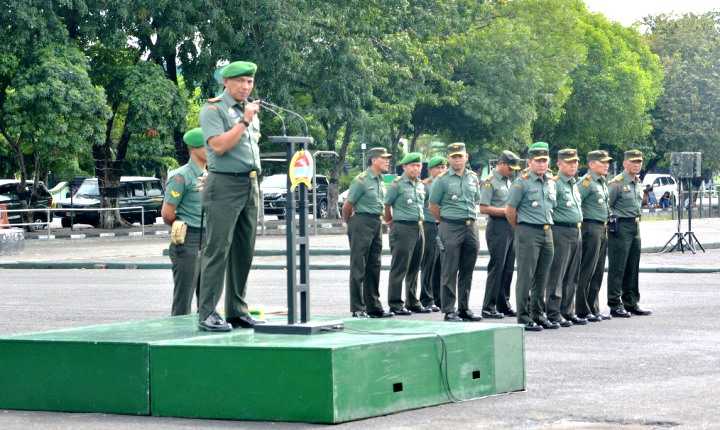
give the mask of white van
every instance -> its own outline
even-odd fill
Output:
[[[669,174],[657,173],[648,173],[644,176],[642,185],[644,190],[648,185],[652,186],[653,191],[658,203],[665,192],[669,192],[671,197],[671,202],[677,201],[678,190],[677,189],[677,182],[673,176]]]

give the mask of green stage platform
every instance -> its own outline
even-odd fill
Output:
[[[225,334],[209,334],[196,330],[196,316],[188,316],[0,337],[0,409],[92,412],[183,417],[335,423],[450,402],[525,389],[524,352],[524,333],[521,326],[505,324],[432,322],[398,318],[381,320],[347,319],[344,331],[309,336],[256,334],[251,330],[238,330]]]

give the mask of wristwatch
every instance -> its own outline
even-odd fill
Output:
[[[243,118],[241,122],[244,124],[246,129],[250,127],[250,122],[249,122]]]

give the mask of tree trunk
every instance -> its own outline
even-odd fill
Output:
[[[420,127],[415,127],[412,139],[411,139],[409,152],[415,152],[416,150],[417,142],[420,136],[423,132],[423,129]]]
[[[96,161],[96,172],[101,203],[100,207],[103,209],[111,208],[117,210],[104,210],[99,213],[99,227],[107,229],[113,229],[123,224],[118,207],[118,202],[120,183],[120,179],[122,171],[121,167],[127,150],[127,144],[129,140],[129,133],[126,122],[118,149],[116,159],[113,159],[112,150],[111,130],[113,122],[113,117],[108,122],[108,128],[104,145],[93,146],[93,154]]]
[[[330,172],[328,190],[328,218],[333,219],[339,219],[340,215],[338,209],[338,203],[339,187],[338,180],[341,175],[347,152],[347,148],[352,134],[352,126],[349,120],[346,126],[345,133],[341,147],[338,152],[338,157],[337,161]],[[335,151],[338,131],[340,127],[332,126],[328,129],[327,140],[327,146],[329,151]]]

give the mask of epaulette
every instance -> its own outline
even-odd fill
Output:
[[[400,182],[402,180],[402,176],[397,176],[393,181],[393,183]]]
[[[214,98],[209,98],[207,101],[210,103],[216,103],[221,101],[222,99],[222,97],[212,97]]]
[[[622,181],[623,177],[623,175],[621,174],[619,174],[609,181],[610,183]]]
[[[489,175],[484,178],[483,179],[484,182],[488,182],[492,180],[493,175]]]
[[[554,176],[551,177],[551,179],[555,180],[553,181],[558,181],[560,180],[560,176],[558,175]]]
[[[592,179],[590,175],[588,174],[587,176],[586,174],[581,183],[583,187],[587,188],[590,186]]]
[[[436,177],[439,178],[445,176],[447,173],[447,171],[441,173]]]
[[[432,183],[432,177],[428,177],[424,179],[423,178],[422,183],[427,185],[428,184]]]
[[[527,171],[523,171],[522,175],[521,173],[521,178],[526,180],[529,179],[529,172]]]

